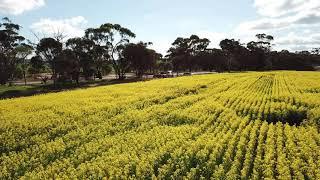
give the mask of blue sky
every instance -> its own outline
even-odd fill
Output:
[[[275,36],[275,49],[303,50],[318,46],[320,43],[320,34],[316,31],[320,26],[320,4],[318,0],[206,0],[191,1],[181,0],[95,0],[93,1],[83,0],[0,0],[0,16],[7,16],[24,27],[23,34],[33,40],[35,39],[31,32],[32,31],[41,36],[49,35],[58,29],[62,31],[71,37],[83,35],[83,30],[89,27],[95,27],[107,22],[120,24],[132,30],[137,36],[134,41],[150,41],[154,43],[153,48],[162,53],[166,52],[172,42],[179,36],[188,36],[192,34],[196,34],[200,36],[209,38],[212,42],[211,46],[216,47],[221,39],[228,38],[240,39],[244,43],[253,40],[256,33],[264,32]]]

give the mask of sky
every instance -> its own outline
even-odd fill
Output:
[[[91,27],[97,27],[105,23],[116,23],[133,31],[137,37],[132,42],[144,41],[145,42],[153,42],[152,48],[163,54],[169,49],[172,42],[178,37],[186,37],[195,34],[202,38],[208,38],[211,42],[210,47],[214,48],[218,47],[220,41],[226,38],[240,39],[241,43],[246,43],[255,39],[255,34],[262,33],[273,35],[275,39],[273,49],[278,50],[287,49],[291,51],[308,50],[320,46],[320,0],[200,0],[112,0],[4,0],[0,0],[0,17],[9,17],[14,23],[18,23],[23,27],[21,33],[30,40],[36,41],[35,34],[41,37],[49,36],[53,33],[59,31],[63,32],[69,38],[83,36],[85,29]]]

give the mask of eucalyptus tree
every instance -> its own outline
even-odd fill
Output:
[[[225,39],[221,41],[220,44],[219,44],[222,50],[223,51],[227,61],[227,68],[229,72],[230,72],[235,64],[237,64],[237,63],[239,59],[240,52],[242,49],[243,48],[240,42],[234,39]]]
[[[21,26],[17,24],[14,24],[10,19],[5,17],[0,24],[0,84],[6,84],[11,77],[12,79],[18,60],[16,56],[17,54],[17,49],[20,45],[25,39],[23,36],[19,35],[19,32],[21,28]]]
[[[185,38],[179,37],[172,43],[172,47],[168,50],[168,54],[167,57],[168,57],[172,60],[172,64],[175,71],[184,70],[189,69],[190,73],[195,65],[195,57],[201,52],[205,50],[208,46],[210,42],[207,38],[200,38],[196,35],[192,35],[188,38]]]
[[[56,85],[57,75],[57,64],[58,58],[60,55],[63,49],[63,44],[57,40],[53,38],[45,38],[41,39],[36,48],[36,53],[40,56],[41,56],[44,61],[44,62],[48,64],[52,72],[52,78],[54,82],[54,85]]]
[[[85,38],[70,38],[72,39],[68,39],[66,43],[67,48],[72,49],[79,63],[79,65],[85,78],[88,79],[94,75],[95,71],[95,64],[97,64],[98,63],[94,60],[96,59],[94,55],[96,53],[95,51],[96,47],[95,42],[89,39]]]
[[[67,80],[73,80],[78,84],[79,84],[80,70],[80,63],[78,59],[77,58],[76,54],[73,50],[69,49],[64,49],[62,51],[57,59],[56,66],[56,72],[60,74],[60,75],[59,79],[63,82],[65,82]]]
[[[140,42],[136,44],[134,43],[127,44],[123,52],[123,54],[124,58],[128,61],[131,68],[135,70],[138,77],[142,77],[145,72],[154,68],[156,64],[156,61],[158,57],[158,54],[153,50],[146,47],[151,44],[153,43],[146,43]]]
[[[89,39],[95,42],[98,46],[94,52],[94,55],[102,60],[107,62],[110,61],[119,79],[125,79],[125,74],[128,69],[128,64],[122,54],[126,44],[128,44],[131,38],[135,38],[135,34],[127,28],[120,26],[122,25],[116,24],[106,23],[97,28],[90,28],[85,31],[85,38]]]
[[[264,34],[258,34],[256,35],[257,41],[252,41],[247,44],[247,48],[251,51],[252,55],[256,57],[257,64],[257,68],[260,69],[267,69],[269,65],[267,64],[271,64],[270,59],[270,55],[272,44],[271,44],[274,39],[274,37],[263,33]]]
[[[36,55],[32,57],[31,58],[29,62],[29,68],[28,70],[30,74],[37,74],[43,72],[45,69],[46,68],[45,63],[42,59],[42,57],[38,55]]]
[[[32,46],[24,43],[23,43],[16,48],[17,53],[16,55],[18,59],[18,62],[20,65],[22,72],[25,85],[27,84],[26,75],[27,74],[30,63],[28,56],[32,54],[34,49],[33,48]]]

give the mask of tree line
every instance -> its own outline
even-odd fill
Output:
[[[167,58],[170,59],[173,70],[177,72],[182,71],[188,71],[205,70],[222,72],[227,71],[255,71],[278,70],[316,70],[313,68],[320,64],[320,48],[315,48],[311,52],[307,51],[303,51],[292,53],[287,50],[277,51],[272,51],[272,41],[274,41],[274,37],[266,34],[256,34],[256,41],[252,41],[246,44],[240,43],[240,40],[230,39],[225,39],[220,42],[221,49],[208,49],[210,41],[205,38],[202,39],[195,35],[193,35],[188,38],[182,38],[180,37],[175,40],[168,52]]]
[[[58,82],[72,81],[79,83],[80,76],[87,80],[99,78],[112,72],[116,74],[118,78],[122,80],[126,78],[126,73],[130,72],[134,72],[138,78],[147,73],[154,74],[158,72],[172,70],[175,72],[210,71],[225,72],[223,71],[278,70],[314,70],[314,66],[320,65],[320,49],[317,48],[310,52],[306,51],[297,52],[293,53],[286,50],[280,51],[272,51],[272,42],[274,39],[271,35],[261,34],[256,35],[257,40],[242,45],[239,41],[232,39],[225,39],[220,42],[221,49],[212,49],[208,48],[210,41],[206,38],[201,38],[196,35],[185,38],[179,37],[173,42],[165,57],[150,48],[151,42],[143,42],[133,43],[129,41],[137,36],[129,29],[117,24],[107,23],[95,28],[89,28],[85,30],[85,35],[82,37],[71,38],[66,41],[62,33],[47,37],[42,38],[36,43],[31,42],[19,34],[21,25],[13,23],[9,18],[3,18],[0,24],[0,84],[5,84],[17,78],[24,79],[26,84],[26,75],[48,72],[53,75],[51,77],[55,85]],[[41,78],[45,82],[50,78],[45,76]]]
[[[97,28],[88,28],[85,32],[84,37],[70,38],[64,42],[64,38],[63,34],[57,34],[52,37],[46,37],[41,39],[36,44],[26,40],[23,36],[19,35],[21,26],[12,22],[6,17],[0,25],[0,61],[0,84],[5,84],[9,81],[22,74],[24,80],[27,73],[35,74],[42,72],[50,72],[52,75],[51,79],[55,82],[70,80],[79,83],[80,76],[84,77],[86,80],[99,78],[113,71],[117,75],[119,79],[124,79],[127,72],[134,71],[140,77],[148,70],[152,70],[161,55],[147,47],[153,43],[147,42],[130,43],[130,39],[134,38],[135,34],[129,29],[117,24],[106,23]]]

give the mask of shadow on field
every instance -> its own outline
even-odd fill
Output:
[[[47,93],[58,92],[69,90],[72,90],[86,88],[103,86],[110,85],[121,84],[126,83],[130,83],[142,81],[147,81],[150,79],[130,78],[132,79],[118,80],[105,80],[95,81],[85,82],[81,82],[78,84],[66,82],[64,83],[57,83],[55,88],[53,84],[47,85],[41,85],[19,86],[0,86],[0,99],[4,99],[22,97],[31,96],[39,94],[43,94]]]

